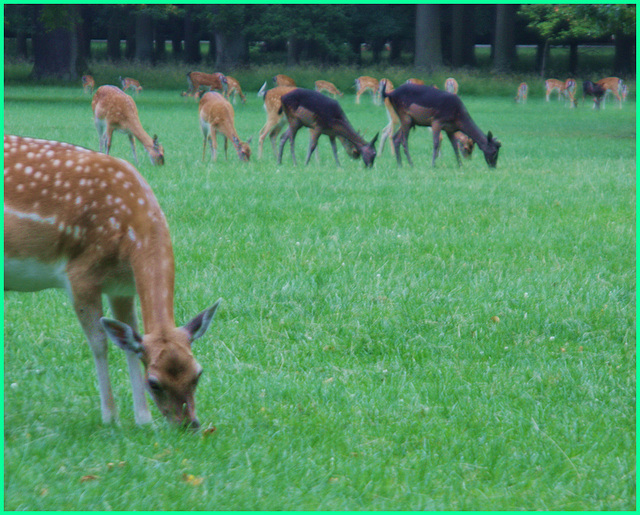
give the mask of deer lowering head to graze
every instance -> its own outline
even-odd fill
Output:
[[[161,207],[145,179],[126,161],[65,143],[4,135],[4,290],[30,292],[53,288],[66,290],[91,348],[97,372],[101,403],[102,420],[107,423],[116,419],[116,409],[109,377],[107,355],[107,335],[119,347],[125,350],[132,387],[135,419],[137,424],[150,423],[151,419],[144,392],[145,387],[167,420],[195,428],[199,427],[195,403],[195,389],[203,369],[193,357],[191,343],[206,332],[220,301],[199,314],[183,327],[176,327],[174,317],[174,258],[169,230]],[[135,293],[139,296],[144,334],[137,333]],[[114,319],[103,318],[102,294],[107,296]],[[145,371],[141,375],[140,361]]]
[[[262,157],[264,139],[269,135],[274,155],[277,157],[276,144],[276,140],[277,136],[286,122],[286,119],[280,110],[281,106],[281,97],[285,94],[297,88],[288,86],[279,86],[264,92],[264,107],[267,117],[265,125],[260,129],[258,144],[258,158]]]
[[[527,102],[528,92],[528,86],[526,82],[522,82],[518,87],[517,94],[514,100],[515,100],[516,103],[523,103],[523,104]]]
[[[99,138],[100,151],[109,154],[114,130],[126,133],[129,138],[135,162],[138,163],[134,137],[142,143],[153,164],[164,165],[164,148],[159,144],[157,136],[151,138],[144,130],[140,122],[135,101],[118,88],[114,86],[104,85],[97,89],[92,101],[92,108],[94,115],[94,119]]]
[[[224,139],[225,158],[227,158],[227,150],[228,140],[230,139],[241,161],[249,161],[251,154],[251,150],[249,146],[250,139],[247,143],[240,141],[234,123],[234,110],[231,104],[220,94],[216,92],[207,92],[202,97],[199,104],[199,119],[204,139],[203,146],[203,161],[205,157],[207,140],[209,141],[211,150],[212,159],[215,161],[217,157],[217,132],[223,133]]]
[[[462,132],[474,141],[483,152],[487,163],[491,168],[496,166],[501,143],[493,138],[491,131],[485,136],[471,118],[460,98],[456,95],[430,87],[410,84],[405,84],[389,93],[382,89],[382,97],[389,99],[400,120],[400,127],[393,138],[397,162],[401,165],[401,159],[399,147],[401,143],[410,166],[412,162],[408,148],[408,133],[414,126],[431,126],[433,131],[433,138],[434,146],[432,163],[434,166],[439,149],[441,131],[445,131],[453,147],[459,166],[461,162],[458,145],[456,144],[454,135],[456,131]]]
[[[273,81],[276,86],[286,86],[295,87],[296,85],[295,81],[292,78],[282,74],[279,74],[273,77]]]
[[[384,98],[384,103],[386,110],[389,124],[381,131],[380,146],[380,155],[383,152],[387,138],[392,137],[396,129],[400,123],[398,116],[391,104],[388,98]],[[394,90],[393,84],[388,78],[382,78],[379,82],[379,89],[378,93],[380,96],[384,88],[387,93]],[[395,149],[392,144],[391,149],[392,154],[395,155]]]
[[[121,83],[122,90],[126,92],[129,89],[133,89],[137,95],[143,89],[138,81],[132,78],[128,77],[123,78],[120,75],[119,79]]]
[[[547,79],[545,82],[545,93],[546,101],[549,101],[551,94],[556,90],[558,94],[558,101],[562,97],[569,100],[570,103],[570,107],[577,107],[577,102],[575,98],[576,83],[574,79],[568,79],[564,82],[556,79]]]
[[[602,98],[602,107],[605,108],[605,103],[606,95],[609,93],[613,94],[619,102],[619,107],[622,108],[622,99],[620,94],[620,90],[623,84],[622,80],[616,77],[609,77],[600,80],[595,83],[599,86],[605,91],[604,95]]]
[[[243,93],[239,82],[234,78],[227,75],[226,77],[227,83],[227,90],[225,96],[229,101],[233,94],[233,103],[235,106],[236,102],[237,96],[240,96],[242,103],[246,103],[246,98]]]
[[[95,87],[95,82],[94,78],[90,75],[83,75],[81,79],[82,81],[83,89],[84,93],[87,93],[92,94]]]
[[[380,103],[379,90],[379,81],[373,77],[367,76],[361,76],[355,79],[356,96],[356,104],[360,104],[360,97],[364,92],[369,91],[372,95],[373,102],[376,106]]]
[[[331,82],[322,80],[317,80],[319,81],[315,81],[315,91],[319,92],[323,92],[325,91],[333,96],[334,100],[338,96],[343,96],[343,93],[339,91],[337,87]]]
[[[336,163],[340,166],[337,154],[335,139],[339,137],[352,157],[358,155],[362,157],[366,167],[372,166],[376,156],[375,145],[378,135],[368,144],[351,126],[338,102],[312,90],[297,88],[281,97],[281,110],[287,117],[290,126],[281,138],[278,159],[278,164],[281,164],[283,149],[286,141],[290,140],[292,159],[295,166],[296,162],[294,143],[297,131],[304,126],[310,128],[310,144],[305,164],[309,162],[311,156],[316,147],[320,135],[324,134],[329,137]],[[355,147],[356,153],[350,146]]]
[[[445,91],[446,91],[453,94],[458,94],[458,89],[459,89],[457,81],[453,78],[447,78],[445,81],[444,87]]]
[[[600,109],[600,105],[607,91],[600,85],[586,79],[583,83],[583,100],[585,96],[589,96],[593,97],[594,104],[592,109]]]
[[[227,78],[221,73],[217,72],[213,74],[209,74],[195,71],[187,72],[187,81],[190,88],[186,91],[181,93],[182,96],[194,96],[197,100],[200,93],[200,89],[204,88],[209,91],[218,90],[216,91],[226,92],[228,87]]]

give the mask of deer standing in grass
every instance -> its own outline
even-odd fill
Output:
[[[585,96],[592,96],[594,102],[593,109],[600,109],[600,104],[604,98],[606,91],[601,85],[588,80],[583,81],[583,101]]]
[[[295,81],[292,78],[282,74],[277,75],[273,77],[273,82],[274,82],[276,86],[286,86],[295,87],[296,85]]]
[[[526,82],[522,82],[518,87],[517,94],[515,98],[515,102],[517,103],[521,103],[525,104],[527,102],[528,92],[528,86]]]
[[[389,124],[381,131],[380,148],[380,154],[382,154],[387,138],[392,137],[396,129],[400,123],[398,116],[391,104],[388,98],[384,98],[384,103],[386,110]],[[379,82],[379,91],[378,93],[381,97],[381,92],[384,88],[388,93],[394,90],[393,84],[389,79],[383,78]],[[395,157],[395,149],[392,144],[391,151]]]
[[[128,89],[133,89],[137,95],[143,89],[138,81],[132,78],[126,77],[124,78],[120,76],[119,79],[121,83],[122,89],[125,93]]]
[[[315,91],[301,88],[297,88],[281,97],[281,112],[285,113],[290,126],[281,138],[277,163],[281,163],[283,150],[286,140],[290,140],[292,159],[295,166],[296,162],[294,142],[297,131],[304,126],[310,128],[310,144],[305,164],[309,162],[310,158],[316,147],[320,135],[324,134],[329,137],[331,144],[335,161],[340,167],[335,140],[337,136],[341,140],[352,157],[362,156],[366,167],[372,166],[376,156],[375,145],[378,133],[369,144],[353,129],[339,103]]]
[[[380,103],[379,94],[379,81],[373,77],[367,76],[361,76],[355,79],[356,96],[356,104],[360,104],[360,97],[364,92],[369,91],[372,95],[373,102],[376,106]]]
[[[569,78],[565,82],[555,79],[547,79],[545,82],[545,91],[546,101],[548,102],[551,94],[556,90],[558,93],[558,101],[562,97],[567,98],[570,102],[570,107],[576,107],[577,103],[575,98],[576,82],[574,79]]]
[[[203,162],[205,158],[207,140],[209,141],[211,150],[212,158],[215,161],[217,157],[217,133],[221,132],[224,138],[225,159],[227,156],[227,150],[228,140],[230,139],[241,161],[249,161],[251,153],[249,145],[250,139],[247,143],[240,141],[234,125],[234,110],[232,106],[223,96],[216,92],[207,92],[202,97],[199,104],[199,119],[204,139],[203,146]]]
[[[224,96],[230,101],[233,94],[233,104],[236,105],[237,96],[240,96],[242,103],[246,103],[246,98],[243,93],[239,82],[234,78],[227,75],[226,77],[227,83],[227,90]]]
[[[483,152],[487,163],[491,168],[496,166],[501,143],[493,138],[490,130],[486,137],[471,118],[460,98],[456,95],[430,87],[410,84],[405,84],[387,94],[382,88],[382,99],[389,99],[400,120],[400,128],[393,137],[397,162],[401,165],[401,158],[398,147],[402,145],[409,164],[413,165],[408,148],[408,136],[411,129],[416,126],[431,126],[433,131],[433,139],[434,145],[432,162],[434,166],[439,150],[441,131],[445,131],[454,149],[458,165],[462,165],[455,136],[456,131],[460,131],[474,141]]]
[[[605,101],[607,93],[611,93],[616,97],[619,102],[619,107],[622,108],[622,99],[620,95],[620,90],[623,85],[623,81],[616,77],[610,77],[599,80],[596,84],[602,88],[606,92],[602,98],[602,107],[605,108]]]
[[[192,71],[186,74],[189,87],[187,91],[181,93],[181,96],[194,96],[197,100],[202,87],[206,88],[210,91],[215,90],[226,92],[228,87],[227,78],[221,73],[217,72],[213,74],[207,74],[202,72]]]
[[[4,270],[5,291],[37,291],[50,288],[66,289],[92,351],[98,378],[103,423],[113,422],[117,415],[108,372],[107,336],[126,353],[133,394],[135,421],[139,424],[150,423],[151,419],[144,392],[146,388],[162,414],[170,421],[195,428],[199,426],[195,404],[195,389],[203,369],[194,358],[190,344],[206,332],[220,301],[198,315],[183,327],[176,327],[174,319],[174,258],[169,230],[161,207],[145,179],[126,161],[65,143],[4,135]],[[134,299],[136,292],[140,301],[144,333],[138,335]],[[103,318],[102,294],[106,295],[115,319]],[[145,371],[141,375],[140,361]]]
[[[411,78],[407,80],[406,83],[411,84],[421,85],[425,85],[425,83],[423,80],[415,78]]]
[[[81,79],[82,81],[83,88],[83,92],[86,93],[92,94],[95,87],[95,82],[94,78],[90,75],[83,75]]]
[[[276,144],[276,140],[277,136],[286,122],[286,119],[280,110],[281,106],[281,97],[285,94],[297,88],[288,86],[280,86],[263,92],[264,100],[263,106],[266,112],[267,118],[265,125],[261,129],[259,134],[258,151],[258,158],[262,157],[264,139],[269,135],[274,155],[277,157]]]
[[[453,78],[449,78],[445,80],[444,89],[448,92],[457,95],[459,87],[457,81]]]
[[[100,151],[109,154],[114,130],[126,133],[129,138],[135,162],[138,164],[134,136],[142,143],[153,164],[164,165],[164,148],[159,144],[157,136],[151,138],[144,130],[140,122],[136,105],[133,99],[115,86],[104,85],[97,89],[92,101],[92,108],[94,115],[94,119],[99,138]]]
[[[332,95],[335,100],[337,96],[343,96],[343,93],[339,91],[337,87],[331,82],[322,80],[317,80],[319,81],[315,81],[314,87],[316,92],[321,92],[325,91]]]

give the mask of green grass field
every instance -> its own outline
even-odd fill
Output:
[[[93,359],[64,292],[5,293],[4,346],[5,510],[365,510],[633,510],[635,506],[635,357],[635,221],[636,129],[635,102],[595,111],[583,103],[577,110],[536,98],[521,106],[506,97],[462,96],[475,122],[503,142],[497,169],[489,170],[479,149],[459,169],[446,139],[435,169],[431,167],[432,138],[426,128],[412,131],[409,144],[416,167],[398,167],[387,146],[370,170],[338,149],[343,168],[335,167],[326,136],[320,139],[319,160],[302,167],[308,139],[302,130],[297,141],[299,167],[293,168],[288,150],[278,167],[267,140],[263,159],[241,164],[231,147],[228,160],[202,161],[202,142],[195,101],[179,97],[178,91],[146,91],[136,98],[143,126],[165,146],[166,166],[154,168],[138,143],[139,169],[152,186],[169,220],[176,257],[176,317],[181,324],[222,296],[223,303],[208,334],[194,344],[196,356],[205,369],[197,394],[199,421],[216,431],[193,434],[168,426],[154,406],[152,427],[135,427],[124,355],[112,346],[111,375],[121,418],[119,425],[102,425]],[[68,141],[98,150],[89,97],[72,88],[6,86],[4,132]],[[357,106],[349,93],[340,101],[353,125],[369,139],[387,124],[386,113],[367,97]],[[236,125],[242,140],[253,135],[254,158],[265,115],[255,92],[248,92],[247,105],[236,105]],[[132,159],[127,137],[115,134],[112,155]]]

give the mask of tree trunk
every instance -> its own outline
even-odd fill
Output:
[[[35,27],[32,41],[33,41],[34,66],[31,74],[35,79],[50,78],[60,78],[70,80],[77,80],[78,72],[76,67],[78,55],[78,46],[76,26],[56,28],[45,27],[42,21],[42,10],[54,7],[38,5],[34,8]],[[77,17],[69,15],[69,20]],[[71,9],[77,8],[74,6],[67,6]]]
[[[107,56],[109,60],[117,61],[121,59],[121,33],[120,29],[121,25],[121,13],[113,12],[109,18],[107,24]]]
[[[502,4],[497,5],[495,39],[495,51],[493,69],[498,72],[507,72],[511,70],[514,64],[515,52],[515,17],[517,5],[512,4]]]
[[[291,36],[287,41],[287,67],[295,66],[295,65],[299,64],[300,50],[300,45],[299,41],[296,36]]]
[[[135,54],[136,59],[143,62],[152,62],[153,58],[153,20],[151,14],[144,12],[139,12],[136,17],[135,30],[136,49]]]
[[[549,54],[550,44],[549,40],[546,40],[542,51],[541,60],[541,70],[540,74],[541,78],[545,78],[546,64]]]
[[[614,73],[624,76],[631,74],[635,75],[636,53],[635,36],[626,36],[621,33],[617,33],[615,39]]]
[[[569,71],[570,75],[574,77],[577,75],[578,61],[578,45],[576,41],[572,41],[569,45],[570,49],[569,60]]]
[[[414,62],[415,68],[421,71],[426,71],[430,72],[442,65],[442,54],[440,24],[440,6],[433,4],[426,5],[422,4],[416,6],[416,42]]]
[[[199,28],[193,16],[193,14],[188,7],[185,11],[184,23],[185,59],[186,63],[198,63],[201,61],[201,57],[199,37]]]

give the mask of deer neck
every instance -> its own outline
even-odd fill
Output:
[[[138,139],[142,144],[147,151],[147,152],[151,153],[154,148],[154,144],[153,140],[143,128],[138,119],[132,120],[129,124],[129,129],[130,133]]]
[[[487,137],[475,123],[465,109],[460,116],[460,120],[458,123],[458,129],[472,139],[479,147],[483,151],[487,148],[488,142]]]

